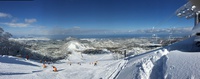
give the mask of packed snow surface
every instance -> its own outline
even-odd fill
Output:
[[[114,78],[117,73],[122,66],[124,65],[125,61],[123,60],[113,60],[112,54],[103,54],[101,55],[84,55],[82,56],[86,58],[84,60],[80,61],[81,64],[77,64],[80,63],[76,61],[71,61],[67,59],[62,60],[55,62],[57,63],[50,64],[46,64],[47,66],[47,68],[43,68],[42,66],[43,64],[36,61],[30,60],[26,60],[22,58],[18,58],[10,56],[0,56],[0,79],[97,79],[101,78],[105,79],[110,78]],[[58,70],[58,72],[54,72],[51,70],[53,70],[52,66],[55,66]],[[98,62],[96,66],[94,66],[94,62],[96,61]],[[71,64],[71,65],[69,64],[70,62]]]

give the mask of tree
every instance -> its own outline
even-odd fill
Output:
[[[11,36],[12,38],[12,34],[8,32],[4,32],[4,31],[0,26],[0,42],[2,42],[8,40]]]
[[[1,35],[4,31],[0,26],[0,33]]]
[[[12,34],[8,32],[4,32],[6,33],[3,33],[3,38],[7,39],[13,36],[12,35]]]

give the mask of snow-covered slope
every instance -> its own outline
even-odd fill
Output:
[[[200,65],[199,67],[200,63],[199,61],[200,59],[200,53],[198,52],[183,52],[176,50],[178,51],[171,51],[169,55],[168,53],[168,60],[166,61],[166,65],[167,69],[166,70],[166,74],[165,74],[167,79],[199,79],[200,77],[200,73],[199,75],[200,71],[199,72],[200,68]]]
[[[77,41],[71,41],[67,42],[67,43],[63,45],[63,49],[70,51],[82,51],[87,49],[91,49],[93,48],[88,45],[84,44],[83,44]]]
[[[185,52],[200,52],[200,48],[196,46],[194,41],[195,37],[194,36],[192,37],[187,39],[173,44],[164,48],[168,49],[170,51],[177,50]]]
[[[163,73],[161,72],[164,72],[164,67],[159,65],[166,63],[165,62],[167,58],[166,55],[166,54],[170,52],[165,49],[158,49],[160,50],[145,53],[140,55],[129,57],[125,60],[128,60],[127,66],[126,64],[125,67],[122,71],[121,70],[117,78],[118,79],[150,79],[148,78],[155,79],[159,78],[163,79],[162,78]]]
[[[125,61],[123,60],[113,60],[113,58],[112,54],[91,55],[89,55],[83,54],[84,61],[80,62],[81,64],[82,65],[77,64],[78,62],[76,61],[62,60],[55,62],[57,63],[50,64],[46,64],[47,66],[47,68],[42,68],[42,63],[38,63],[37,61],[30,60],[26,60],[22,58],[15,57],[9,56],[0,56],[0,79],[97,79],[101,78],[106,79],[110,78],[111,79],[116,75],[119,70],[118,69],[124,65]],[[51,71],[53,70],[52,66],[53,66],[57,67],[58,71],[59,72],[55,72]],[[95,67],[93,63],[96,61],[98,61],[97,65]],[[71,62],[72,64],[70,65],[69,63]]]
[[[74,61],[78,61],[81,62],[83,58],[82,50],[83,51],[89,49],[95,49],[89,46],[90,45],[83,44],[77,41],[70,41],[68,42],[62,46],[62,47],[61,51],[64,52],[69,53],[67,58],[70,60]]]
[[[199,61],[200,57],[199,48],[195,46],[193,41],[195,37],[191,37],[191,38],[175,43],[171,45],[141,54],[135,55],[130,56],[123,59],[114,60],[114,53],[108,53],[104,54],[92,55],[82,54],[80,51],[91,48],[89,46],[81,44],[81,43],[74,41],[69,42],[63,45],[63,50],[72,52],[67,59],[64,59],[51,64],[47,64],[47,68],[42,68],[42,63],[37,63],[39,62],[31,60],[27,60],[20,58],[9,56],[0,56],[0,79],[21,79],[25,78],[40,79],[92,79],[120,79],[199,79],[200,77],[199,73],[200,65]],[[55,66],[58,68],[58,72],[52,72],[53,68],[50,66]],[[93,66],[95,61],[99,61],[98,62],[97,66]],[[72,65],[68,64],[71,63]]]
[[[199,73],[200,73],[199,68],[200,70],[200,64],[198,60],[200,59],[200,55],[199,50],[200,48],[195,46],[193,40],[194,42],[194,37],[192,37],[190,38],[185,40],[171,45],[166,47],[162,48],[139,55],[130,57],[127,58],[128,62],[126,66],[125,64],[125,68],[122,69],[117,76],[117,79],[199,79],[200,77]]]

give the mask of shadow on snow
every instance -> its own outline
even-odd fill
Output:
[[[39,68],[39,66],[34,64],[23,61],[21,61],[16,58],[10,58],[6,56],[4,57],[2,57],[0,58],[0,62],[3,63],[16,64],[27,65],[34,66],[38,66]]]

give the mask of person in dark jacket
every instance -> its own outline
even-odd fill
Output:
[[[29,55],[26,55],[26,59],[28,60],[29,59]]]

